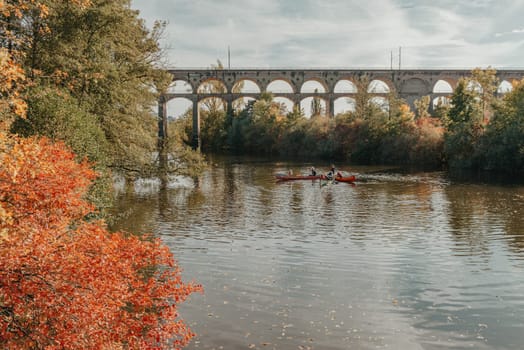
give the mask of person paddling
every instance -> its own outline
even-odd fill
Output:
[[[331,164],[331,166],[330,170],[326,176],[326,177],[328,180],[332,180],[334,177],[336,172],[336,168],[335,168],[334,164]]]

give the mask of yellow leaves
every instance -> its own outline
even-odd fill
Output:
[[[399,107],[400,117],[404,120],[406,121],[410,121],[414,119],[414,114],[411,110],[408,104],[402,103]]]
[[[2,228],[4,229],[0,229],[0,243],[6,242],[9,237],[9,232],[7,228]]]
[[[12,110],[17,116],[24,117],[26,116],[27,109],[27,105],[26,102],[20,99],[14,99],[11,107],[12,107]]]
[[[70,0],[71,3],[80,6],[82,8],[88,7],[92,5],[92,1],[90,0]]]
[[[27,109],[27,106],[20,96],[20,89],[25,85],[25,76],[22,69],[10,56],[8,50],[4,48],[0,48],[0,97],[0,114],[14,113],[16,116],[25,117]],[[3,125],[4,129],[10,125]]]
[[[44,4],[38,4],[37,7],[40,13],[39,12],[39,16],[40,18],[44,18],[48,16],[49,14],[49,8]]]

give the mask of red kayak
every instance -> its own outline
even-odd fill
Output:
[[[335,177],[334,181],[341,182],[351,183],[355,181],[356,181],[356,177],[353,175],[349,176],[343,177]]]
[[[322,179],[326,180],[330,180],[338,182],[342,182],[351,183],[355,181],[356,181],[356,177],[354,175],[348,176],[336,176],[335,178],[329,179],[327,176],[323,175],[322,174]]]
[[[283,181],[296,180],[312,180],[321,179],[322,176],[320,175],[290,175],[280,174],[276,174],[275,176],[277,180]]]

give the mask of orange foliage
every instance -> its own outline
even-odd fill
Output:
[[[9,113],[13,113],[21,117],[25,116],[26,109],[27,107],[25,101],[23,101],[20,95],[20,86],[24,85],[25,79],[24,72],[20,66],[16,64],[5,49],[0,48],[0,97],[0,115],[5,115]],[[5,121],[4,118],[0,118],[0,121]]]
[[[158,240],[119,233],[110,234],[102,221],[90,222],[83,219],[93,209],[83,198],[95,174],[86,163],[76,164],[73,154],[61,144],[53,144],[45,139],[20,139],[0,131],[0,348],[11,349],[178,349],[187,344],[193,335],[187,326],[177,316],[177,305],[188,297],[192,292],[201,290],[200,285],[186,284],[181,281],[180,272],[168,248]]]

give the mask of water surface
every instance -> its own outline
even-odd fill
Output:
[[[306,171],[310,164],[221,159],[195,182],[182,179],[160,193],[152,183],[137,184],[135,193],[121,194],[116,210],[123,217],[116,227],[136,232],[154,232],[170,246],[181,266],[186,280],[193,279],[204,285],[205,295],[194,295],[180,307],[180,313],[198,335],[187,349],[522,349],[524,343],[524,186],[455,181],[440,172],[400,172],[385,169],[356,167],[349,168],[360,180],[353,186],[344,183],[321,186],[319,181],[277,183],[271,174],[292,168],[295,172]]]

